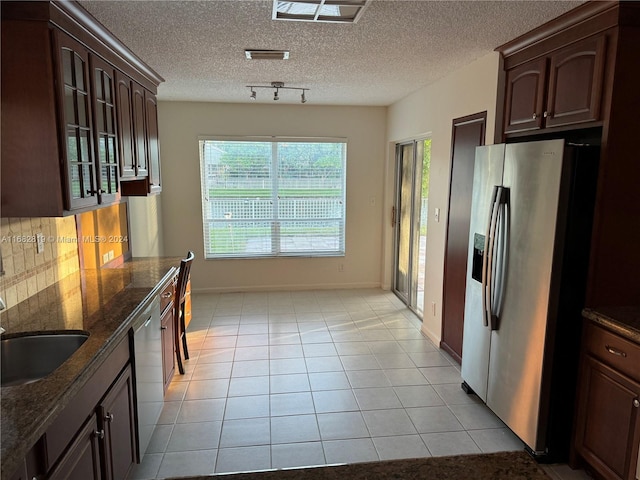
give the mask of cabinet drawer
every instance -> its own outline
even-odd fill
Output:
[[[621,337],[607,330],[592,324],[588,324],[585,340],[585,345],[587,353],[601,360],[615,369],[637,381],[640,381],[640,346]]]
[[[175,289],[175,277],[167,284],[160,294],[160,311],[164,313],[165,309],[172,303],[174,299]]]

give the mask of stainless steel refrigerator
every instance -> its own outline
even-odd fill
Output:
[[[477,147],[475,160],[465,305],[462,362],[463,389],[475,392],[524,443],[532,454],[555,460],[566,459],[569,446],[580,337],[581,318],[586,280],[599,151],[597,147],[569,145],[562,139]]]

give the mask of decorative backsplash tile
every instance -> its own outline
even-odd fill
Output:
[[[2,259],[3,274],[0,278],[2,285],[2,294],[8,309],[72,274],[80,271],[75,216],[58,218],[2,218],[0,224],[0,248]],[[43,250],[38,252],[38,242]]]

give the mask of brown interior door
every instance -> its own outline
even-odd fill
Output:
[[[453,120],[451,178],[449,202],[446,249],[445,253],[442,334],[441,347],[460,363],[462,358],[463,328],[468,244],[475,154],[475,147],[484,144],[486,120],[486,112],[475,114]]]

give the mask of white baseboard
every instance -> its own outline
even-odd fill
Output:
[[[317,290],[326,290],[337,289],[341,290],[352,289],[381,289],[380,282],[364,282],[362,283],[350,283],[338,284],[334,283],[328,284],[317,284],[271,285],[241,286],[216,287],[204,288],[192,288],[192,294],[205,293],[225,293],[248,292],[290,291]]]

